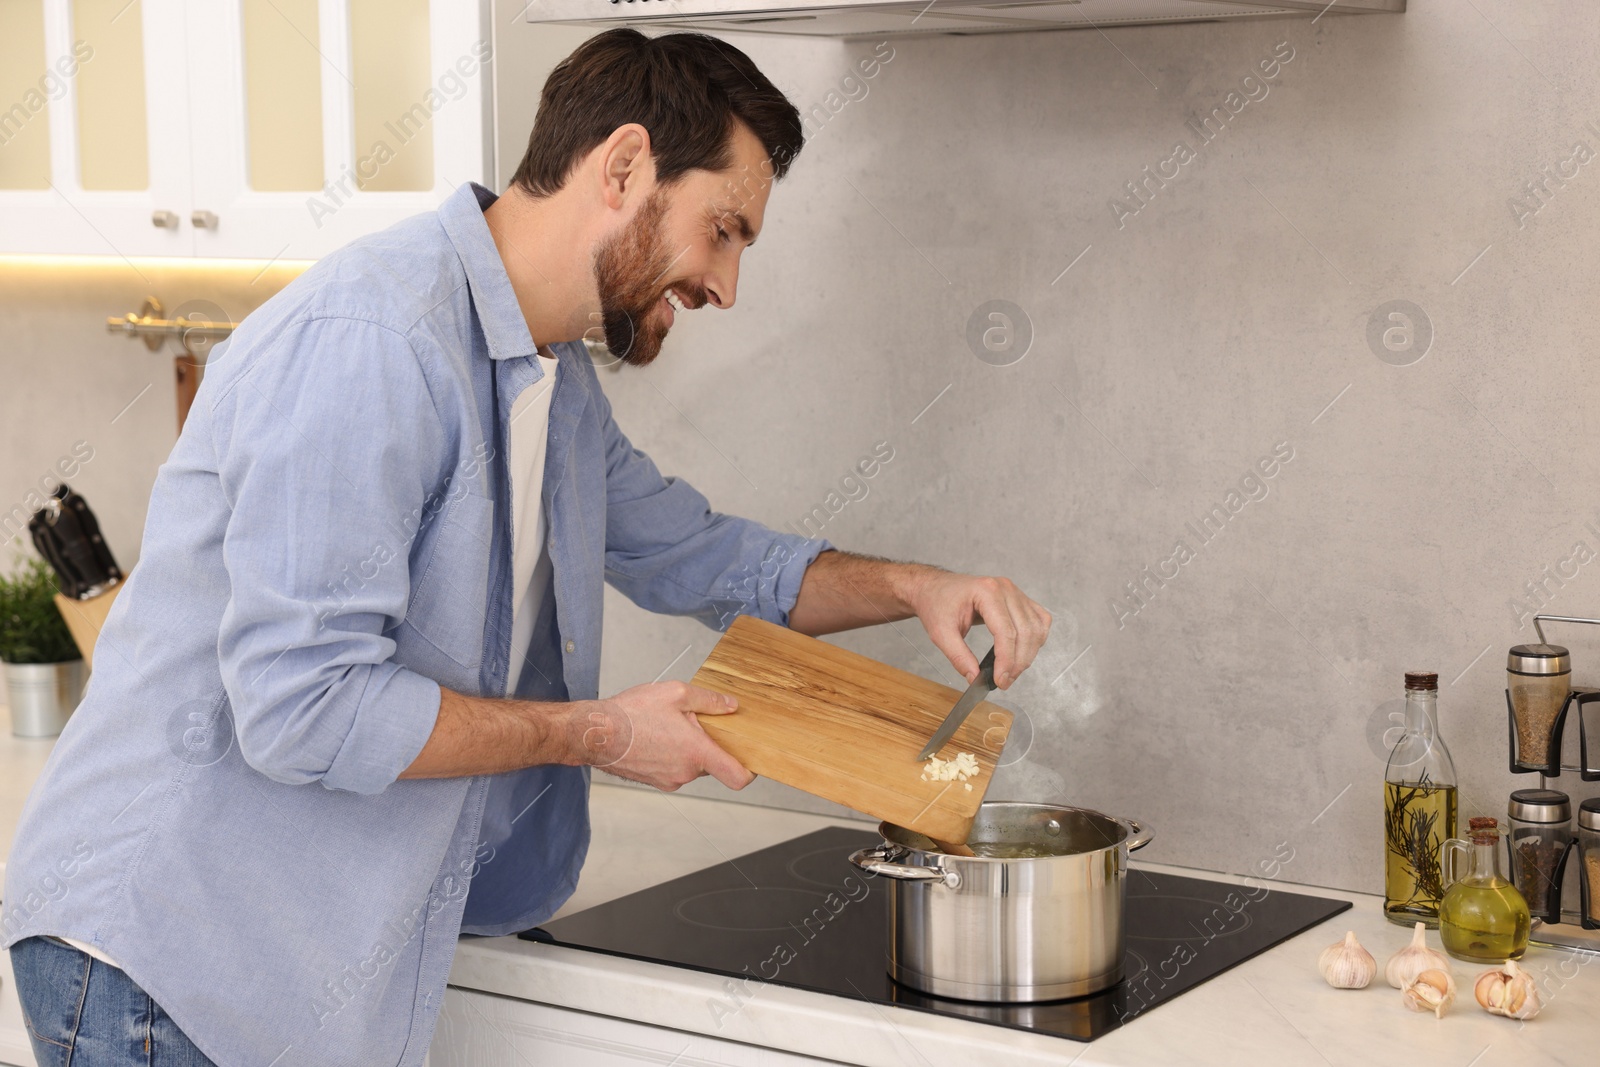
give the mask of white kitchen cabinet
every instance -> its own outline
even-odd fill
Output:
[[[766,1048],[632,1022],[625,1019],[570,1010],[451,987],[447,991],[428,1058],[430,1067],[637,1067],[642,1064],[706,1067],[824,1067],[832,1062]],[[618,1015],[627,1015],[627,1005],[618,1004]]]
[[[131,6],[110,0],[11,0],[0,6],[0,47],[6,52],[0,64],[0,251],[135,256],[192,254],[192,242],[178,217],[189,201],[189,127],[184,76],[184,0],[140,0]],[[153,226],[151,217],[160,211],[168,226]]]
[[[464,181],[490,182],[491,51],[489,0],[189,0],[189,31],[196,40],[226,44],[191,50],[189,74],[193,130],[193,208],[208,225],[194,230],[195,254],[203,257],[314,258],[402,218],[431,209]],[[273,64],[249,62],[254,54],[272,58]]]
[[[490,0],[9,0],[0,6],[0,252],[314,259],[360,235],[435,206],[463,181],[492,182]]]

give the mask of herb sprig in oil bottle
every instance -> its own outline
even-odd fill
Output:
[[[1410,926],[1419,921],[1436,929],[1444,888],[1440,862],[1443,843],[1457,835],[1457,782],[1453,760],[1439,733],[1437,721],[1437,673],[1409,672],[1405,675],[1406,699],[1404,733],[1391,751],[1385,774],[1385,915],[1393,923]]]

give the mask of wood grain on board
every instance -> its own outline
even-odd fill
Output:
[[[989,703],[979,704],[938,755],[951,760],[960,752],[974,753],[981,771],[965,783],[922,780],[923,763],[916,756],[961,695],[959,691],[749,615],[736,618],[693,678],[692,684],[737,697],[739,709],[735,714],[699,716],[707,733],[750,771],[938,840],[964,843],[1012,726],[1012,712]]]

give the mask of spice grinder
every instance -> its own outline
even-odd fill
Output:
[[[1519,773],[1538,772],[1551,776],[1560,775],[1560,749],[1561,727],[1571,690],[1571,667],[1569,651],[1565,647],[1540,643],[1513,646],[1509,651],[1507,665],[1507,698],[1510,714],[1511,770]]]

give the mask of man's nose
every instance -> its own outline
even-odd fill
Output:
[[[738,273],[738,264],[736,260],[729,266],[725,266],[706,278],[705,287],[708,302],[721,309],[731,308],[735,302]]]

